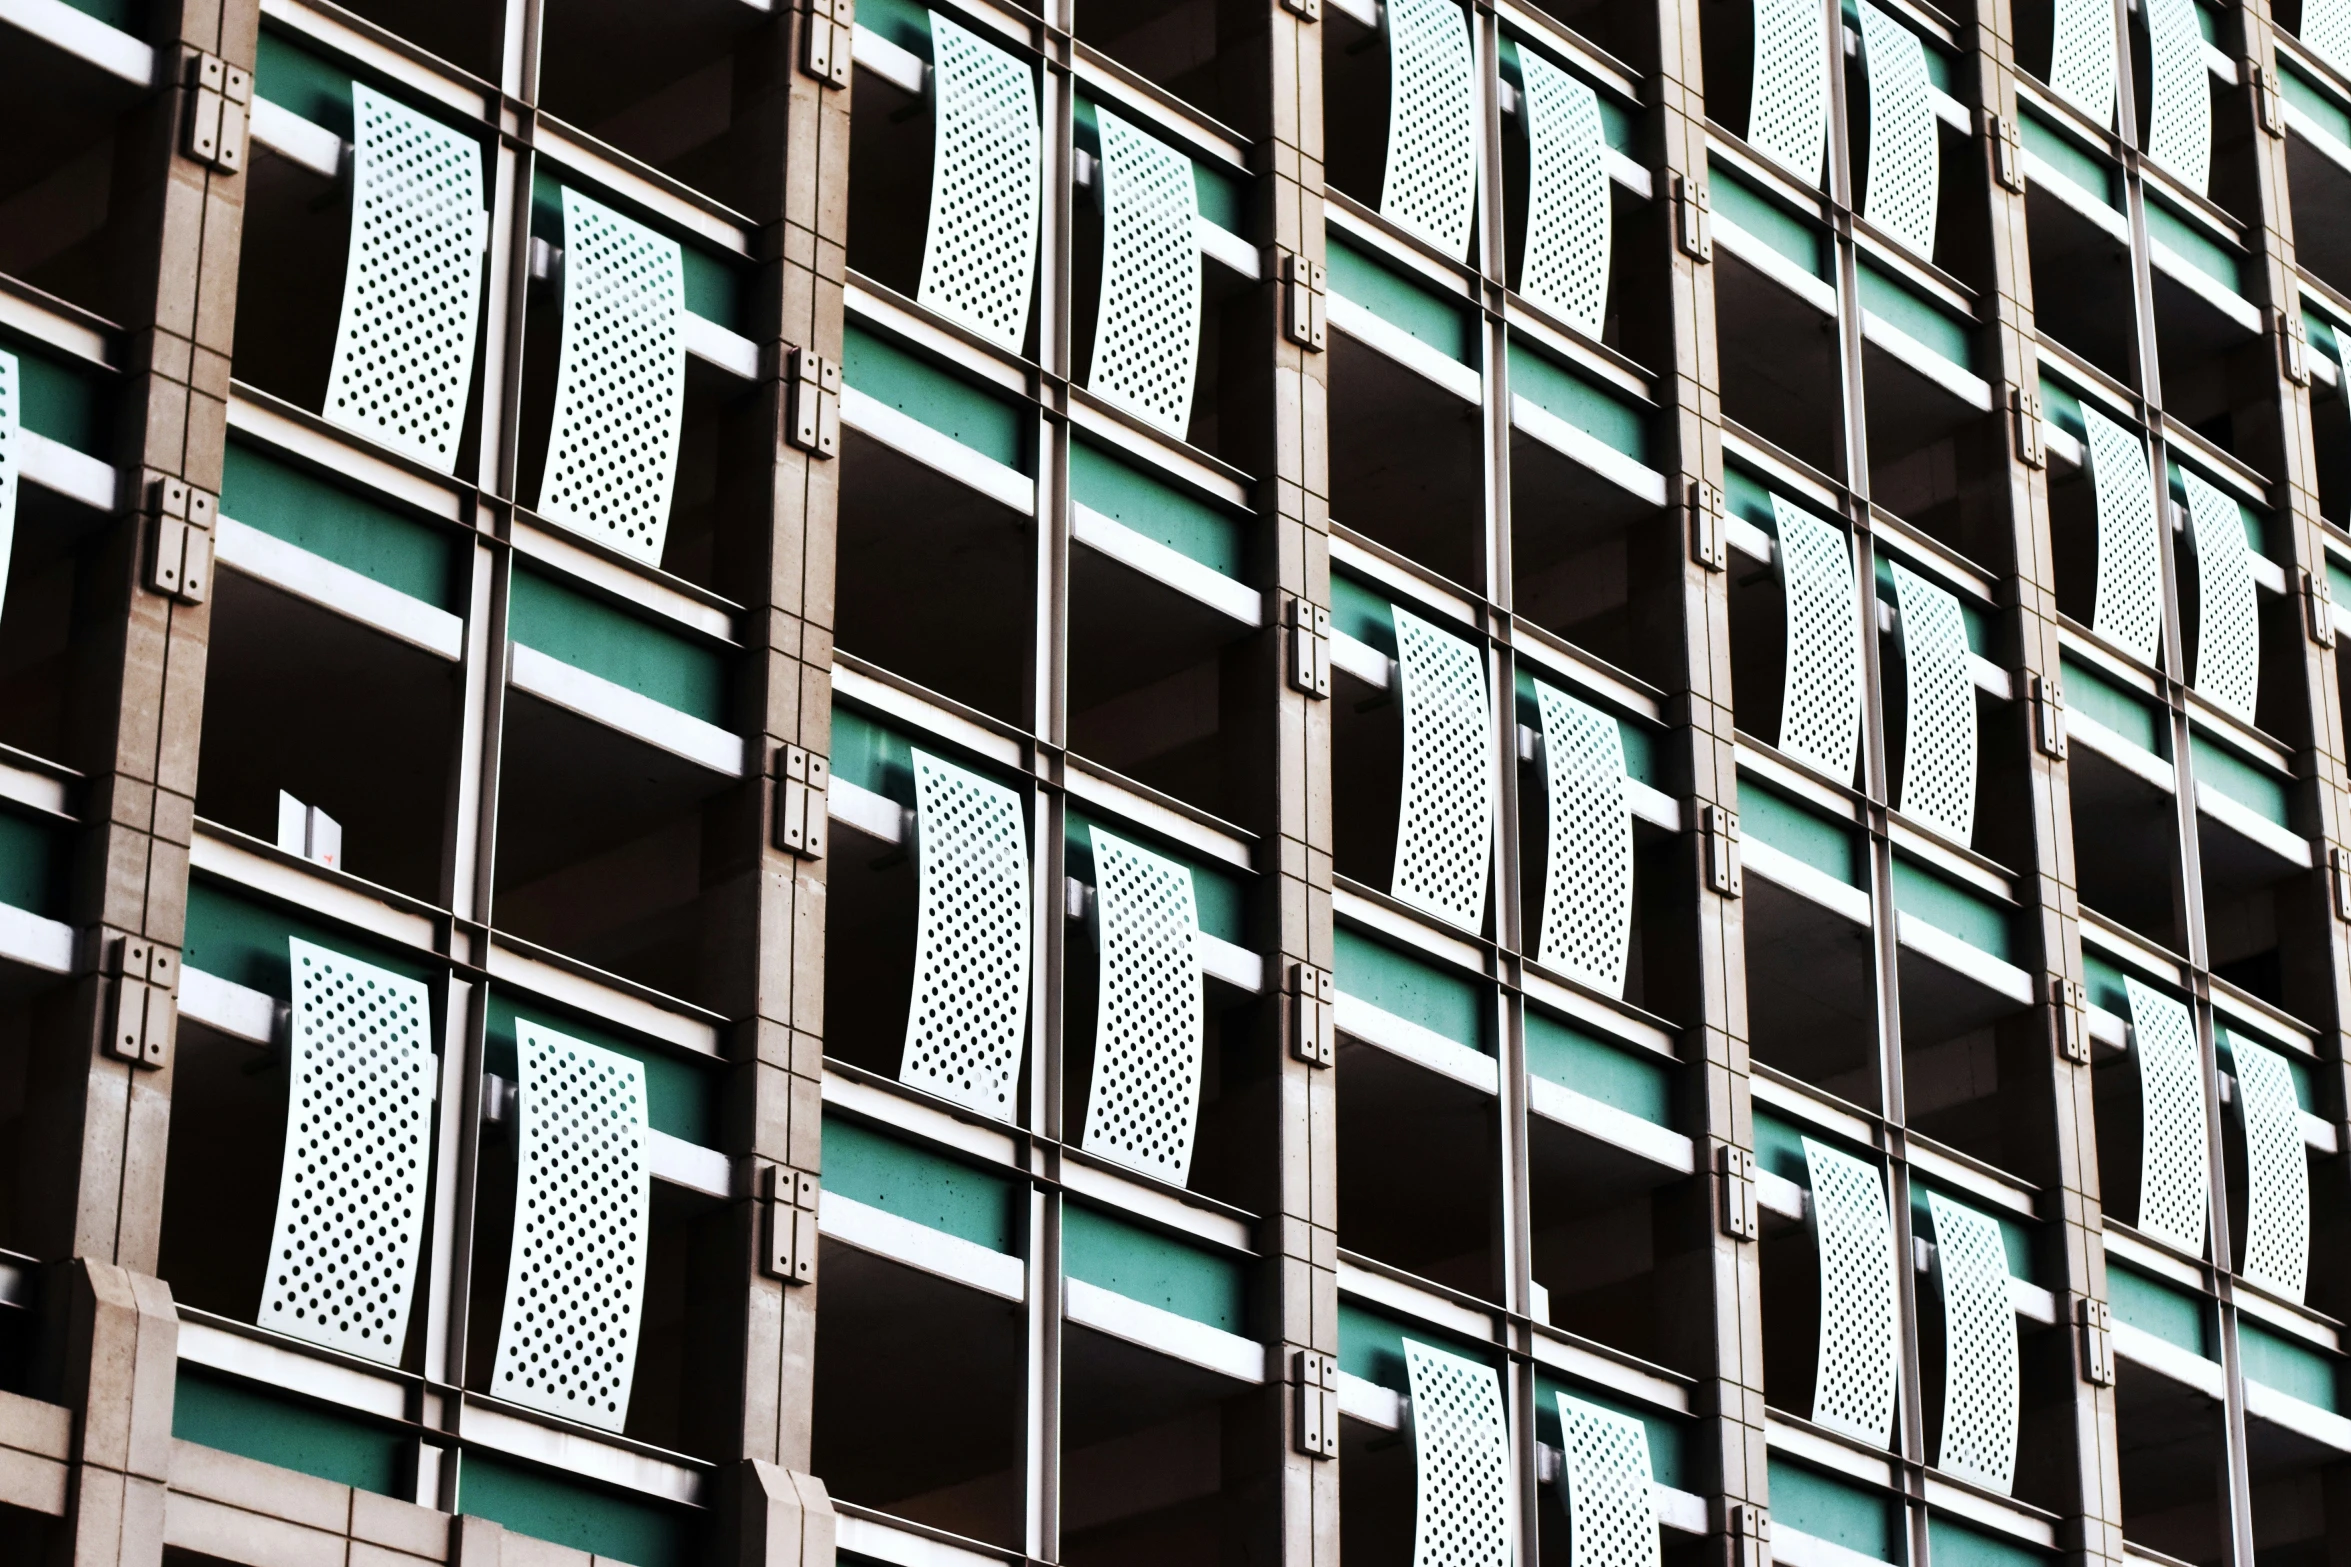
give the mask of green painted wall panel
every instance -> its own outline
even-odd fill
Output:
[[[223,515],[348,568],[411,597],[455,613],[462,608],[463,597],[456,570],[457,542],[443,531],[243,443],[233,441],[226,447],[221,505]]]
[[[381,1495],[397,1495],[403,1488],[406,1438],[354,1416],[273,1393],[239,1380],[215,1376],[182,1362],[178,1369],[172,1412],[173,1437]]]
[[[2245,1378],[2331,1412],[2339,1412],[2337,1363],[2314,1346],[2259,1326],[2240,1313],[2238,1320],[2238,1337],[2242,1369]]]
[[[0,809],[0,903],[52,918],[63,909],[59,879],[63,846],[59,839],[63,829],[10,810]]]
[[[1474,364],[1473,340],[1463,304],[1428,288],[1344,241],[1334,232],[1327,237],[1328,286],[1332,292],[1364,308],[1443,354],[1463,364]]]
[[[639,1567],[690,1567],[698,1560],[702,1531],[698,1512],[580,1483],[470,1450],[462,1457],[458,1504],[462,1511],[495,1520],[510,1530]]]
[[[1645,463],[1648,459],[1647,419],[1643,412],[1557,362],[1513,339],[1509,344],[1510,389],[1624,455]]]
[[[840,1116],[826,1116],[822,1131],[823,1179],[827,1189],[847,1198],[1006,1254],[1016,1253],[1021,1224],[1015,1182],[892,1137]]]
[[[2170,748],[2148,699],[2100,675],[2081,662],[2068,658],[2061,662],[2063,689],[2067,706],[2158,756],[2167,756]]]
[[[727,720],[725,661],[717,651],[531,571],[516,568],[511,577],[508,629],[515,641],[699,719],[723,726]]]
[[[716,1147],[719,1138],[718,1063],[702,1066],[663,1047],[655,1046],[529,999],[492,989],[488,996],[485,1018],[485,1069],[494,1074],[519,1081],[517,1020],[529,1022],[606,1049],[644,1064],[649,1124],[657,1130],[706,1147]]]
[[[1775,1453],[1769,1457],[1770,1510],[1774,1522],[1820,1539],[1824,1539],[1883,1563],[1895,1560],[1895,1532],[1888,1498],[1880,1493],[1791,1462]]]
[[[2028,111],[2020,115],[2021,139],[2024,147],[2109,206],[2117,206],[2116,191],[2119,171],[2065,133]]]
[[[2231,749],[2207,737],[2200,729],[2191,728],[2191,754],[2195,779],[2279,826],[2288,826],[2288,802],[2286,781]]]
[[[2200,1356],[2210,1356],[2208,1310],[2197,1296],[2110,1261],[2108,1271],[2109,1301],[2114,1318]]]
[[[255,94],[329,130],[348,141],[355,131],[351,73],[299,47],[285,36],[265,27],[258,37],[254,86]]]
[[[1964,368],[1973,365],[1969,327],[1865,261],[1857,267],[1858,291],[1863,305],[1940,356]]]
[[[1831,821],[1748,778],[1741,778],[1739,792],[1740,828],[1744,837],[1757,839],[1848,885],[1862,886],[1860,863],[1850,827]]]
[[[1333,628],[1369,645],[1393,658],[1397,655],[1392,606],[1375,591],[1340,573],[1332,572],[1331,580]]]
[[[935,365],[875,333],[852,324],[845,329],[843,355],[844,383],[978,452],[1010,467],[1025,469],[1024,413],[1015,405]]]
[[[0,350],[15,355],[18,365],[18,414],[20,427],[83,453],[112,461],[111,441],[114,383],[111,377],[95,367],[73,364],[54,357],[29,344],[0,333]]]
[[[2201,227],[2173,212],[2160,201],[2151,197],[2143,203],[2150,241],[2161,242],[2178,254],[2184,262],[2234,293],[2242,293],[2240,259]]]
[[[1483,1051],[1486,1047],[1481,983],[1408,955],[1343,925],[1335,929],[1334,976],[1338,991],[1430,1029],[1458,1043]]]
[[[1073,1202],[1063,1206],[1063,1264],[1067,1276],[1238,1335],[1247,1329],[1244,1268],[1236,1260],[1118,1219],[1102,1211]]]
[[[1659,1125],[1671,1122],[1671,1072],[1667,1063],[1628,1048],[1607,1043],[1570,1024],[1530,1007],[1525,1012],[1525,1049],[1529,1072]]]
[[[2051,1557],[2013,1540],[1964,1526],[1938,1514],[1928,1517],[1929,1547],[1933,1567],[2048,1567]]]
[[[2339,143],[2351,147],[2351,111],[2331,94],[2318,86],[2281,59],[2278,71],[2279,85],[2284,101],[2317,123]]]
[[[1998,958],[2009,960],[2013,946],[2009,913],[2002,906],[1897,855],[1893,863],[1893,891],[1897,909]]]
[[[281,912],[274,906],[247,900],[200,876],[190,881],[183,957],[184,965],[287,1000],[291,995],[287,938],[297,937],[428,984],[438,979],[442,969],[411,954],[389,950],[335,928]]]
[[[1244,566],[1242,525],[1231,515],[1166,481],[1154,477],[1081,439],[1071,442],[1070,486],[1072,499],[1227,576],[1239,578]]]
[[[1740,180],[1720,164],[1712,164],[1711,195],[1713,208],[1719,215],[1815,277],[1829,276],[1824,236],[1817,227]]]

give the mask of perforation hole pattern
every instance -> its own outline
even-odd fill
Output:
[[[479,143],[355,81],[352,88],[355,131],[351,227],[344,289],[323,418],[440,472],[453,471],[470,385],[485,261],[482,157]]]
[[[1923,42],[1917,35],[1866,0],[1858,0],[1868,83],[1869,126],[1865,218],[1921,258],[1932,260],[1936,230],[1939,186],[1939,136]]]
[[[1484,664],[1476,648],[1398,607],[1393,611],[1403,703],[1404,753],[1400,814],[1391,895],[1473,932],[1482,926],[1492,841],[1491,718]]]
[[[1929,1191],[1928,1198],[1944,1312],[1945,1376],[1942,1428],[1936,1465],[1947,1473],[2002,1494],[2011,1492],[2017,1449],[2020,1362],[2006,1251],[1999,1221]]]
[[[2117,82],[2116,45],[2112,10],[2108,0],[2053,0],[2052,45],[2048,84],[2053,91],[2102,127],[2111,127],[2114,115]]]
[[[1779,749],[1842,782],[1851,781],[1858,752],[1861,690],[1861,649],[1857,635],[1852,554],[1845,534],[1776,494],[1773,499],[1778,545],[1775,554],[1784,591],[1786,620],[1785,665]]]
[[[1827,57],[1822,12],[1815,0],[1754,0],[1754,61],[1748,143],[1812,187],[1822,181],[1828,106]]]
[[[1596,340],[1603,335],[1612,252],[1612,213],[1602,117],[1594,88],[1523,45],[1519,54],[1531,158],[1530,191],[1520,293]]]
[[[514,1234],[492,1389],[503,1399],[616,1433],[625,1427],[639,1343],[649,1221],[649,1170],[646,1160],[647,1106],[642,1062],[526,1022],[516,1023],[521,1074],[520,1144]]]
[[[288,1107],[277,1207],[258,1325],[382,1364],[398,1364],[405,1344],[425,1204],[435,1071],[428,992],[422,983],[298,939],[288,939],[292,984]]]
[[[2301,15],[2300,42],[2323,62],[2341,73],[2351,75],[2351,0],[2305,0]]]
[[[1884,1446],[1890,1438],[1899,1373],[1893,1244],[1883,1177],[1874,1165],[1804,1138],[1820,1276],[1820,1314],[1813,1422],[1871,1445]]]
[[[1542,927],[1538,944],[1538,961],[1609,994],[1621,997],[1625,980],[1633,902],[1633,832],[1624,789],[1625,764],[1622,733],[1614,718],[1538,680],[1535,687],[1543,738],[1548,834]]]
[[[2194,0],[2143,0],[2151,69],[2147,154],[2199,195],[2207,190],[2212,148],[2212,89]]]
[[[1391,80],[1387,151],[1380,206],[1381,214],[1452,258],[1466,259],[1477,187],[1478,117],[1475,58],[1467,17],[1454,0],[1392,0],[1382,8],[1390,55]]]
[[[1025,1029],[1030,963],[1029,867],[1022,804],[1012,790],[917,750],[914,754],[919,884],[914,983],[900,1073],[901,1081],[1000,1120],[1013,1118]]]
[[[0,589],[5,586],[12,547],[21,464],[19,368],[17,356],[0,349]]]
[[[1041,133],[1036,81],[1029,65],[934,10],[930,13],[934,93],[932,198],[916,300],[1009,351],[1017,351],[1023,343],[1031,303],[1041,212]]]
[[[2260,655],[2259,618],[2249,536],[2236,500],[2184,466],[2180,471],[2187,502],[2199,590],[2198,633],[2194,685],[2198,693],[2248,723],[2253,722],[2258,693]]]
[[[2290,1068],[2282,1055],[2233,1032],[2231,1041],[2247,1155],[2247,1222],[2239,1271],[2247,1280],[2285,1299],[2301,1302],[2306,1287],[2310,1248],[2311,1208],[2308,1156],[2303,1137],[2300,1106]]]
[[[1094,362],[1088,388],[1097,395],[1180,440],[1187,432],[1196,369],[1201,313],[1201,265],[1197,239],[1197,193],[1191,160],[1103,109],[1097,110],[1105,189],[1104,252]]]
[[[1565,1446],[1560,1480],[1570,1527],[1570,1567],[1658,1567],[1661,1557],[1650,1450],[1646,1429],[1639,1420],[1559,1392],[1555,1395]]]
[[[2139,436],[2084,402],[2082,409],[2096,503],[2098,539],[2093,630],[2145,661],[2153,663],[2162,632],[2162,598],[2157,511],[2147,452]]]
[[[1197,908],[1191,873],[1182,865],[1097,829],[1092,832],[1101,967],[1092,1086],[1084,1134],[1084,1149],[1180,1186],[1186,1184],[1198,1113],[1203,1025]]]
[[[541,516],[651,565],[660,565],[678,456],[684,390],[683,277],[680,245],[572,190],[564,191],[563,311],[552,431],[538,506]]]
[[[1955,595],[1897,563],[1892,565],[1905,674],[1906,724],[1900,810],[1962,845],[1971,843],[1979,753],[1978,713],[1963,611]]]
[[[2126,989],[2131,1017],[2131,1046],[2140,1074],[2142,1135],[2141,1168],[2137,1229],[2191,1255],[2203,1254],[2208,1218],[2209,1149],[2201,1059],[2193,1018],[2185,1004],[2127,976]]]
[[[1498,1377],[1488,1365],[1406,1339],[1404,1344],[1410,1388],[1412,1432],[1416,1459],[1416,1508],[1413,1567],[1508,1567],[1511,1560],[1511,1518],[1510,1441]]]

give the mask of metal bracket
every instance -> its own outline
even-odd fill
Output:
[[[1701,264],[1711,261],[1710,198],[1708,187],[1703,179],[1677,175],[1674,182],[1677,239],[1680,250]]]
[[[777,757],[778,790],[776,797],[775,847],[805,859],[822,859],[826,850],[829,771],[828,760],[797,745],[780,746]]]
[[[1335,1061],[1335,981],[1332,972],[1300,961],[1289,966],[1288,987],[1291,1000],[1291,1054],[1311,1066],[1330,1067]]]
[[[2250,79],[2253,89],[2259,127],[2272,137],[2283,137],[2285,133],[2281,85],[2275,68],[2253,63],[2250,68]]]
[[[2288,381],[2297,386],[2308,386],[2310,379],[2307,326],[2297,311],[2280,309],[2277,313],[2277,330],[2282,370]]]
[[[210,527],[217,513],[217,498],[174,477],[152,473],[144,486],[144,509],[152,515],[147,530],[148,548],[144,581],[148,590],[190,604],[201,604],[208,595],[212,554]]]
[[[135,1067],[152,1071],[168,1063],[176,1032],[176,991],[179,975],[179,952],[141,937],[125,935],[104,937],[104,971],[108,986],[108,1054]]]
[[[217,55],[190,50],[183,55],[183,81],[189,92],[182,147],[185,156],[223,173],[236,173],[242,169],[246,145],[248,108],[251,92],[251,72],[228,65]]]
[[[1709,571],[1720,572],[1727,569],[1727,547],[1722,522],[1725,500],[1722,488],[1708,481],[1695,479],[1689,482],[1685,502],[1688,515],[1689,540],[1692,559]]]
[[[839,406],[842,381],[840,365],[797,346],[787,354],[785,379],[787,383],[786,414],[788,444],[826,460],[838,455],[840,440]]]
[[[2095,1386],[2111,1387],[2115,1380],[2110,1338],[2110,1315],[2107,1303],[2083,1296],[2076,1301],[2082,1378]]]
[[[1754,1179],[1755,1159],[1751,1151],[1724,1144],[1718,1150],[1717,1162],[1719,1183],[1720,1225],[1722,1232],[1735,1240],[1752,1241],[1759,1236],[1759,1219]]]
[[[1316,1459],[1335,1459],[1339,1450],[1339,1422],[1337,1392],[1337,1367],[1335,1357],[1305,1350],[1294,1351],[1290,1360],[1293,1389],[1293,1434],[1295,1451]]]
[[[2002,188],[2014,194],[2023,194],[2026,185],[2022,164],[2022,152],[2019,131],[2014,118],[1997,115],[1987,115],[1986,134],[1992,158],[1995,179]]]
[[[2329,848],[2329,866],[2332,888],[2332,904],[2337,920],[2351,924],[2351,851],[2339,846]]]
[[[1289,602],[1288,618],[1291,647],[1289,682],[1291,688],[1313,699],[1327,699],[1331,691],[1330,615],[1328,609],[1294,596]]]
[[[1705,875],[1709,888],[1719,896],[1734,898],[1742,896],[1743,886],[1740,858],[1739,813],[1717,805],[1707,805],[1700,808],[1700,828],[1704,838]]]
[[[2014,419],[2014,431],[2018,457],[2028,468],[2040,469],[2046,466],[2047,456],[2041,403],[2036,391],[2022,387],[2010,387],[2009,397]]]
[[[2336,640],[2334,604],[2327,572],[2301,572],[2303,594],[2306,610],[2306,629],[2311,640],[2323,649],[2332,649]]]
[[[1282,0],[1283,8],[1307,22],[1319,22],[1321,15],[1321,0]]]
[[[2050,1011],[2055,1048],[2062,1058],[2079,1065],[2087,1065],[2090,1060],[2090,1044],[2082,1016],[2083,994],[2081,984],[2053,971],[2047,977],[2047,998]]]
[[[1287,251],[1281,253],[1281,277],[1284,289],[1284,332],[1287,340],[1309,352],[1321,352],[1327,347],[1327,270],[1324,263]],[[1304,0],[1305,4],[1319,10],[1319,0]]]
[[[2061,684],[2055,677],[2033,674],[2027,677],[2029,699],[2032,707],[2035,744],[2041,753],[2054,759],[2063,759],[2068,755]]]
[[[762,1272],[790,1286],[814,1283],[818,1246],[817,1212],[819,1199],[818,1176],[782,1166],[769,1166],[765,1172]]]
[[[1751,1503],[1731,1502],[1717,1504],[1721,1509],[1721,1531],[1729,1546],[1729,1567],[1771,1567],[1771,1532],[1768,1510]]]
[[[832,88],[848,87],[853,70],[854,0],[809,0],[803,27],[802,68],[806,74]]]

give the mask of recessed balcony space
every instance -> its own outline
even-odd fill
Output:
[[[348,8],[352,13],[425,50],[486,84],[499,81],[507,33],[498,7],[471,4],[466,0],[360,0]]]
[[[2336,89],[2319,85],[2319,74],[2281,55],[2277,75],[2287,132],[2287,182],[2297,264],[2340,290],[2351,289],[2351,106]]]
[[[1755,1195],[1758,1208],[1761,1334],[1770,1408],[1874,1448],[1890,1446],[1899,1350],[1893,1308],[1895,1252],[1885,1168],[1855,1145],[1831,1136],[1811,1122],[1759,1110],[1755,1117]],[[1781,1466],[1774,1464],[1775,1495]]]
[[[2237,1339],[2247,1387],[2247,1463],[2254,1539],[2263,1555],[2289,1562],[2315,1562],[2346,1523],[2341,1487],[2351,1455],[2351,1422],[2343,1419],[2342,1360],[2326,1342],[2334,1337],[2330,1325],[2266,1313],[2259,1319],[2240,1317]]]
[[[2320,516],[2342,529],[2351,518],[2351,393],[2343,369],[2343,356],[2347,346],[2337,324],[2337,315],[2314,307],[2306,293],[2301,317],[2309,344],[2310,406],[2315,443],[2311,461],[2316,469]],[[2345,311],[2342,318],[2351,320],[2351,311]]]
[[[2026,201],[2035,328],[2125,385],[2134,382],[2140,357],[2131,256],[2131,226],[2126,212],[2121,170],[2096,151],[2028,107],[2020,113],[2021,156],[2027,182]]]
[[[2230,1511],[2226,1481],[2227,1417],[2212,1305],[2185,1285],[2112,1263],[2107,1270],[2116,1352],[2115,1403],[2120,1447],[2121,1524],[2126,1541],[2178,1561],[2209,1567],[2229,1559]]]
[[[1221,17],[1213,0],[1084,0],[1076,9],[1074,31],[1079,41],[1220,123],[1239,126],[1258,107],[1255,98],[1236,76],[1241,58],[1262,45],[1256,38],[1226,38],[1233,19]]]
[[[741,212],[772,217],[782,209],[780,170],[769,166],[793,88],[779,13],[738,0],[681,0],[654,13],[618,0],[553,0],[541,14],[538,102],[553,116]]]
[[[1853,827],[1742,771],[1740,813],[1749,1047],[1756,1061],[1870,1110],[1879,1106],[1880,1051],[1875,946],[1872,934],[1869,867]]]
[[[2183,946],[2180,842],[2169,724],[2147,689],[2120,665],[2096,661],[2086,651],[2069,653],[2064,663],[2068,756],[2076,877],[2083,904],[2172,952]]]
[[[1899,949],[1898,963],[1905,1121],[1909,1126],[1990,1165],[2014,1171],[2038,1168],[2042,1146],[2032,1111],[2047,1080],[2039,1075],[2040,1053],[2047,1050],[2047,1029],[2033,977],[2020,963],[2020,911],[1998,878],[1973,861],[1929,853],[1922,844],[1916,852],[1895,854],[1893,874]]]
[[[2272,1004],[2302,1013],[2319,1000],[2312,963],[2323,966],[2335,933],[2313,923],[2306,887],[2322,853],[2295,824],[2294,796],[2300,792],[2285,752],[2250,735],[2199,722],[2190,727],[2191,769],[2196,784],[2198,866],[2209,957],[2215,973]]]
[[[1841,476],[1846,466],[1845,412],[1833,246],[1814,210],[1801,214],[1781,196],[1765,195],[1763,178],[1743,179],[1717,158],[1710,179],[1723,416],[1824,476]]]
[[[1973,367],[1976,324],[1966,301],[1932,279],[1890,260],[1862,256],[1857,269],[1862,307],[1863,377],[1872,500],[1942,543],[1977,561],[1997,562],[2011,549],[2001,515],[2008,471],[2007,432],[1991,386]]]
[[[2263,312],[2245,296],[2250,259],[2238,236],[2210,213],[2180,198],[2162,198],[2151,183],[2144,205],[2165,413],[2216,447],[2242,459],[2255,458],[2272,447],[2273,397],[2252,387],[2273,382],[2277,352],[2265,332]]]

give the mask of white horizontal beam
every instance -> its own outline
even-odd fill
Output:
[[[511,647],[510,680],[514,688],[728,777],[741,777],[745,768],[745,746],[738,735],[518,642]]]
[[[842,390],[840,407],[843,423],[1026,516],[1036,515],[1036,480],[954,439],[851,385]]]
[[[460,617],[261,530],[224,516],[218,520],[215,535],[215,562],[452,662],[462,657],[465,627]]]
[[[61,0],[0,0],[0,21],[141,88],[154,84],[156,69],[155,51],[146,43]]]
[[[111,464],[21,427],[18,433],[22,479],[99,511],[111,512],[117,504],[119,492],[117,471]]]
[[[1242,1382],[1261,1385],[1266,1379],[1266,1352],[1263,1344],[1077,1278],[1064,1280],[1064,1312],[1069,1321]]]
[[[995,1250],[826,1190],[820,1194],[819,1232],[856,1248],[1016,1303],[1025,1299],[1026,1268],[1022,1258]]]
[[[274,996],[191,967],[182,967],[178,1009],[182,1016],[253,1044],[267,1046],[275,1041],[283,1008]]]
[[[1335,1023],[1337,1031],[1488,1095],[1500,1092],[1499,1064],[1493,1057],[1342,991],[1336,996]]]

